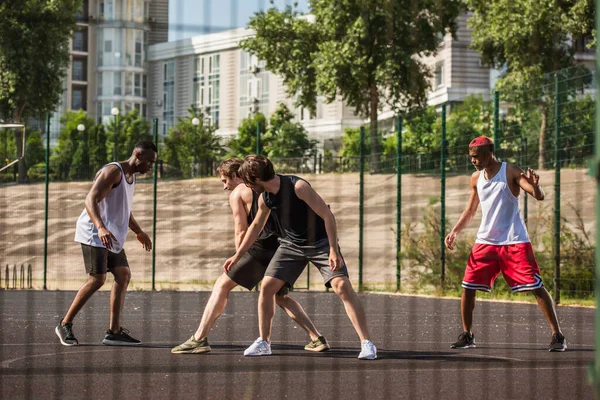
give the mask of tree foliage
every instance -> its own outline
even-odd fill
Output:
[[[170,130],[168,135],[165,139],[164,150],[163,156],[167,162],[169,167],[173,168],[179,172],[182,177],[191,177],[199,175],[205,175],[213,172],[206,169],[199,168],[201,165],[212,164],[212,160],[223,155],[223,149],[215,132],[215,127],[207,122],[203,113],[190,108],[187,117],[178,119],[177,124]],[[192,120],[198,117],[199,123],[197,126],[193,125]]]
[[[595,35],[594,26],[595,17],[593,0],[574,0],[558,2],[547,0],[498,0],[494,1],[476,0],[466,0],[467,7],[474,12],[469,24],[472,29],[472,47],[481,54],[483,62],[504,71],[496,86],[496,90],[500,91],[502,98],[520,108],[520,112],[530,112],[534,108],[538,108],[541,113],[539,132],[539,164],[542,169],[546,163],[546,154],[548,117],[552,104],[554,72],[574,66],[574,56],[576,49],[572,44],[582,37]],[[569,69],[568,74],[572,77],[584,75],[583,67]],[[568,76],[562,79],[569,80]]]
[[[150,132],[150,123],[145,119],[141,117],[137,109],[134,108],[126,114],[113,117],[107,126],[107,150],[112,160],[115,154],[115,145],[116,147],[116,160],[124,160],[130,157],[136,142],[140,140],[152,140],[152,136]]]
[[[263,153],[272,158],[285,158],[309,156],[314,154],[316,148],[317,140],[309,139],[306,129],[298,121],[293,121],[294,116],[289,109],[284,103],[279,103],[278,108],[271,115],[267,131],[262,140],[265,143]]]
[[[267,69],[283,77],[289,96],[297,95],[297,104],[315,110],[317,92],[329,102],[342,98],[345,103],[355,108],[357,114],[370,118],[371,169],[377,171],[380,148],[377,138],[377,116],[379,108],[385,103],[396,112],[423,107],[426,103],[426,94],[429,84],[430,71],[418,57],[432,55],[438,48],[440,35],[455,31],[455,19],[460,10],[460,1],[456,0],[442,2],[434,0],[378,0],[346,1],[312,0],[310,6],[315,23],[310,23],[289,6],[283,11],[272,8],[265,12],[259,12],[249,21],[249,27],[256,31],[256,36],[243,41],[242,47],[266,61]]]
[[[76,13],[81,6],[81,0],[5,0],[0,3],[0,116],[18,123],[25,121],[27,117],[45,115],[55,109],[63,90],[62,85],[69,63],[68,39],[76,27],[75,20]],[[19,163],[19,181],[26,181],[25,163]],[[20,151],[22,130],[15,130],[18,151]]]

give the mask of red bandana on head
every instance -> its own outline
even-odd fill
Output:
[[[488,137],[484,136],[481,136],[474,139],[470,142],[469,147],[478,147],[490,145],[493,145],[493,140]]]

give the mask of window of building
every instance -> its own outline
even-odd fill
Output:
[[[84,72],[84,62],[80,60],[74,60],[72,63],[72,80],[79,81],[84,81],[86,80]]]
[[[442,62],[438,62],[435,66],[435,70],[434,74],[435,80],[435,89],[439,88],[445,85],[444,68],[444,63]]]
[[[79,89],[74,89],[72,92],[72,100],[71,109],[73,110],[77,110],[84,109],[83,102],[83,90]]]
[[[174,126],[174,111],[175,107],[174,100],[174,82],[175,78],[174,63],[173,59],[164,63],[163,74],[163,129],[166,134],[170,128]]]
[[[87,41],[86,36],[84,32],[80,30],[81,31],[78,31],[74,32],[73,39],[73,50],[76,51],[86,52],[87,50]]]
[[[141,85],[142,78],[142,74],[136,73],[134,77],[134,95],[137,96],[141,96],[142,90],[142,83]]]
[[[122,72],[113,72],[113,94],[116,95],[121,95],[122,93]]]

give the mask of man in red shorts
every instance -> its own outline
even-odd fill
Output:
[[[532,291],[552,330],[552,338],[549,351],[566,351],[567,343],[560,329],[554,304],[550,295],[543,285],[539,270],[525,225],[520,214],[519,197],[521,189],[541,201],[546,196],[539,184],[539,176],[529,168],[526,175],[519,167],[495,159],[493,142],[489,137],[481,136],[470,142],[469,153],[471,160],[477,171],[472,174],[470,182],[471,192],[467,207],[452,230],[445,238],[446,247],[451,250],[458,234],[467,226],[474,216],[480,203],[482,207],[482,218],[476,241],[470,254],[462,284],[461,311],[464,332],[458,337],[458,341],[452,344],[451,348],[475,348],[475,339],[471,329],[477,289],[489,292],[495,279],[501,272],[514,293],[528,291]]]

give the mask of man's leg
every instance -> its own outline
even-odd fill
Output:
[[[84,285],[80,288],[67,313],[63,319],[61,324],[63,327],[65,323],[71,323],[75,317],[81,309],[86,303],[93,294],[102,287],[106,279],[106,274],[90,274],[88,279]]]
[[[473,313],[475,305],[476,295],[476,290],[463,288],[461,299],[461,311],[463,330],[465,332],[471,333],[473,317]]]
[[[370,340],[366,317],[364,310],[360,301],[347,276],[337,276],[330,281],[331,286],[334,291],[343,302],[347,314],[360,338],[361,342],[365,340]]]
[[[227,276],[227,274],[222,274],[216,281],[208,301],[205,307],[200,324],[194,336],[194,340],[198,341],[203,338],[207,337],[217,319],[222,313],[227,303],[230,291],[237,286],[237,283]]]
[[[300,303],[288,295],[276,295],[276,303],[286,312],[288,316],[307,332],[310,336],[311,340],[315,340],[322,335],[321,334],[314,325],[312,321],[309,317]]]
[[[258,304],[259,326],[260,337],[269,344],[270,342],[270,338],[273,318],[275,313],[276,293],[282,288],[285,283],[284,281],[270,276],[265,276],[262,282],[261,287]]]
[[[119,332],[121,327],[120,322],[125,296],[131,277],[130,268],[128,267],[121,266],[112,268],[111,272],[114,276],[114,282],[111,290],[110,303],[110,319],[109,330],[112,332]]]
[[[552,330],[552,334],[558,333],[562,334],[560,329],[556,311],[555,305],[552,298],[548,292],[545,287],[541,286],[543,287],[533,290],[533,294],[535,295],[538,305],[539,306],[550,325]]]

